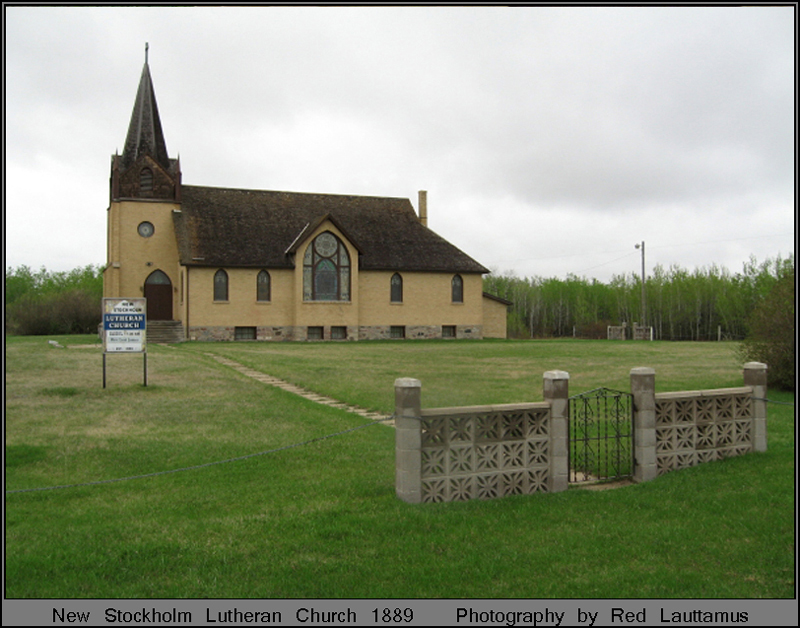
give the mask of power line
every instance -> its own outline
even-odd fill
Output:
[[[649,249],[663,249],[679,247],[693,247],[702,245],[777,237],[785,237],[790,234],[782,233],[780,234],[774,234],[717,240],[712,240],[687,243],[663,244],[649,245]],[[543,261],[576,257],[583,257],[589,254],[585,251],[563,254],[551,256],[523,258],[514,260],[504,260],[490,265],[512,264],[531,261]],[[623,256],[591,267],[577,272],[577,274],[589,271],[621,260],[635,254],[634,251]],[[622,249],[595,253],[591,255],[609,255],[619,253]]]
[[[575,274],[580,274],[616,262],[629,257],[637,253],[636,252],[632,252],[623,256],[607,262],[602,263],[598,265],[585,269],[576,272]]]

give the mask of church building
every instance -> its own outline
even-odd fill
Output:
[[[168,155],[146,57],[122,155],[112,155],[104,291],[106,297],[147,297],[148,338],[153,342],[158,332],[164,340],[350,340],[404,338],[505,338],[507,302],[482,292],[482,275],[490,271],[427,227],[426,192],[419,192],[417,213],[408,199],[207,187],[183,184],[180,162]]]

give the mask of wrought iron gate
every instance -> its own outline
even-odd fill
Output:
[[[633,406],[631,394],[602,388],[569,397],[569,482],[580,482],[615,479],[633,476]]]

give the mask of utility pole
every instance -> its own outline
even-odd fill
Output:
[[[641,300],[641,309],[642,327],[646,327],[646,308],[645,285],[646,276],[645,275],[645,243],[643,240],[640,244],[636,243],[635,248],[637,249],[641,248],[642,258],[642,267]]]

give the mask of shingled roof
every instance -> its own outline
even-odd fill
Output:
[[[139,84],[122,157],[122,168],[129,168],[141,155],[149,154],[168,172],[171,168],[172,162],[169,158],[162,129],[148,63],[146,57]]]
[[[420,223],[409,199],[218,188],[182,185],[181,211],[173,214],[181,264],[191,266],[294,268],[294,261],[291,248],[308,235],[311,226],[325,218],[329,218],[359,250],[359,269],[366,270],[424,271],[432,272],[489,273],[488,269]]]

